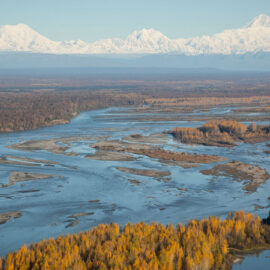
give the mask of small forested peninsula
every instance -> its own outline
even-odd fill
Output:
[[[256,123],[252,123],[248,126],[245,125],[234,120],[213,120],[205,123],[202,127],[194,128],[178,127],[173,129],[170,133],[177,139],[179,139],[182,143],[191,144],[198,144],[211,146],[232,147],[237,145],[237,142],[253,143],[257,142],[270,141],[270,125],[256,125]]]
[[[203,269],[230,269],[237,253],[247,249],[265,249],[270,248],[270,227],[267,219],[261,221],[259,217],[240,211],[230,215],[223,221],[216,217],[210,217],[206,219],[189,221],[186,226],[179,224],[175,226],[171,225],[137,223],[133,225],[129,223],[122,229],[116,224],[105,225],[101,224],[87,232],[64,236],[54,239],[44,240],[36,244],[21,247],[17,252],[10,253],[0,260],[0,269],[125,269]]]

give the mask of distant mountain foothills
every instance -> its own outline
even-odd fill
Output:
[[[143,29],[132,33],[125,39],[115,38],[111,38],[90,43],[81,40],[73,41],[55,41],[48,39],[24,24],[12,25],[7,25],[0,27],[0,52],[26,52],[48,54],[81,54],[85,55],[132,54],[169,54],[173,53],[190,56],[205,55],[242,55],[247,53],[270,52],[270,17],[263,14],[256,17],[249,23],[243,27],[238,29],[231,29],[209,36],[205,35],[200,37],[171,39],[160,32],[153,29]]]

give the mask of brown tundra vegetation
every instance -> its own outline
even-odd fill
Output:
[[[86,111],[113,106],[124,106],[138,103],[142,103],[140,95],[129,93],[116,93],[109,91],[101,91],[97,92],[93,91],[64,91],[52,92],[48,91],[15,93],[0,93],[0,132],[7,132],[29,130],[57,124],[65,124],[69,122],[71,118],[77,115],[82,111]]]
[[[196,128],[175,128],[170,132],[175,138],[180,140],[182,143],[193,144],[198,144],[212,146],[216,146],[231,147],[235,146],[237,142],[243,142],[250,143],[266,141],[270,140],[270,126],[264,125],[256,125],[255,123],[251,123],[248,127],[243,124],[233,120],[214,120],[205,123],[202,127]]]

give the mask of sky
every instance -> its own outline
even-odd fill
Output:
[[[270,16],[270,0],[177,0],[0,0],[0,25],[24,23],[43,35],[53,40],[76,40],[80,39],[89,42],[106,38],[113,38],[115,37],[124,38],[135,30],[140,30],[144,28],[153,28],[160,31],[170,38],[185,38],[204,35],[205,34],[209,35],[217,33],[227,29],[239,28],[246,24],[259,14],[266,14]]]

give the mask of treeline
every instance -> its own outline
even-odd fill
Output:
[[[252,123],[248,126],[233,120],[214,120],[205,123],[202,127],[196,128],[187,128],[183,127],[179,128],[174,128],[171,133],[174,137],[184,143],[193,144],[199,144],[213,146],[235,146],[237,141],[250,142],[250,143],[270,140],[270,125],[256,125],[256,123]]]
[[[184,269],[189,270],[198,269],[202,270],[215,269],[230,269],[234,258],[233,250],[237,249],[260,248],[269,248],[270,240],[270,226],[262,223],[258,217],[240,211],[230,215],[223,221],[216,217],[212,217],[198,221],[193,219],[184,227],[181,223],[176,226],[170,225],[165,226],[157,223],[148,224],[142,223],[128,224],[121,230],[118,224],[106,225],[102,224],[84,233],[62,236],[56,239],[44,240],[36,244],[21,247],[19,251],[10,253],[0,261],[0,269],[71,269],[167,269]]]
[[[76,90],[72,91],[47,91],[18,93],[0,93],[0,132],[7,132],[33,129],[60,123],[67,123],[70,119],[81,111],[103,108],[111,106],[124,106],[126,105],[142,103],[142,99],[139,95],[131,93],[129,94],[116,93],[111,91],[83,91]]]
[[[209,93],[209,96],[201,96],[198,94],[193,97],[182,96],[180,97],[176,95],[173,97],[168,96],[170,95],[164,96],[166,92],[165,90],[163,94],[159,92],[154,95],[150,97],[149,96],[145,100],[146,103],[155,106],[180,106],[204,106],[208,108],[209,106],[228,105],[235,105],[235,106],[243,104],[256,105],[261,104],[265,104],[270,103],[270,96],[258,96],[254,95],[254,96],[235,97],[225,96],[221,97],[211,96],[211,93]],[[265,109],[267,106],[265,105]]]
[[[171,98],[167,91],[162,90],[157,90],[155,93],[149,90],[143,90],[139,89],[127,91],[127,90],[115,89],[106,90],[86,90],[54,91],[44,90],[24,92],[0,92],[0,132],[7,132],[29,130],[56,124],[63,124],[69,122],[69,120],[80,112],[95,109],[104,108],[112,106],[149,105],[151,112],[158,108],[158,110],[177,111],[182,112],[191,111],[196,107],[204,107],[233,104],[261,104],[270,103],[270,98],[269,96],[235,97],[202,97],[197,92],[193,93],[196,97],[190,97],[182,96],[176,90]],[[169,97],[163,97],[167,93]]]

